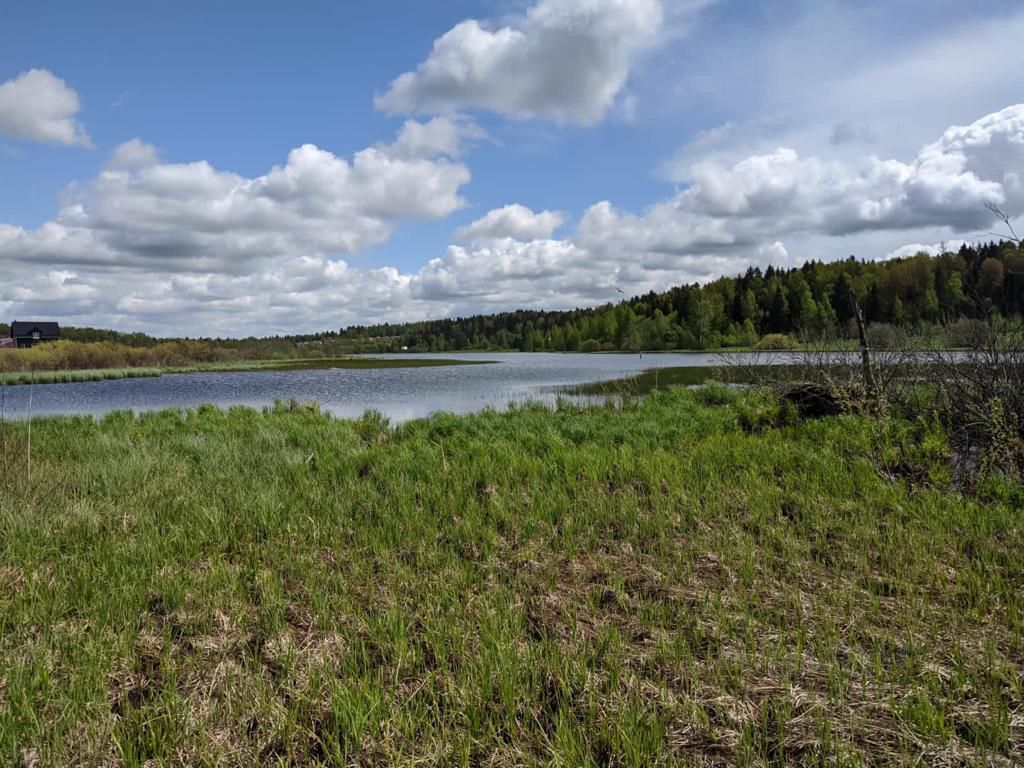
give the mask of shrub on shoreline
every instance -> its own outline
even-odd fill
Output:
[[[129,368],[186,366],[200,363],[229,362],[240,358],[236,351],[197,341],[176,341],[162,342],[150,347],[134,347],[108,341],[86,342],[60,340],[22,349],[0,351],[0,370],[7,372],[116,369]]]

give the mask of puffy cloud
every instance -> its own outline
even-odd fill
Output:
[[[430,158],[440,156],[458,157],[463,155],[465,141],[486,138],[486,133],[472,121],[464,118],[441,116],[425,122],[409,120],[404,123],[395,141],[384,149],[391,155],[403,158]]]
[[[61,318],[66,324],[66,318],[77,316],[90,317],[97,308],[106,304],[105,289],[108,278],[92,275],[80,275],[73,271],[57,269],[44,269],[40,271],[19,273],[18,281],[0,281],[0,308],[10,317],[48,317]]]
[[[391,267],[374,268],[360,267],[316,253],[277,258],[263,265],[252,264],[246,273],[172,272],[151,264],[113,269],[89,264],[31,274],[15,283],[0,284],[0,309],[21,315],[58,316],[67,324],[95,324],[143,330],[164,335],[224,335],[265,334],[335,327],[352,324],[408,320],[519,307],[567,308],[610,301],[618,296],[614,286],[624,286],[628,292],[648,290],[677,276],[623,268],[597,260],[570,240],[500,238],[463,246],[451,245],[443,255],[408,273]]]
[[[459,239],[472,240],[511,238],[522,240],[545,239],[550,238],[555,230],[564,223],[565,217],[563,213],[547,210],[536,213],[521,204],[512,204],[490,211],[485,215],[468,225],[457,230],[456,235]]]
[[[86,324],[142,330],[161,335],[229,335],[266,334],[335,327],[353,323],[415,318],[437,311],[437,305],[420,302],[410,296],[411,277],[392,268],[356,269],[344,262],[317,255],[287,257],[245,275],[184,273],[172,273],[142,269],[105,270],[92,268],[56,270],[28,274],[16,283],[0,283],[0,310],[22,316],[58,317],[66,324]]]
[[[635,56],[654,42],[664,18],[661,0],[540,0],[512,25],[494,28],[477,20],[464,20],[435,41],[430,56],[413,71],[402,74],[391,83],[389,90],[375,99],[376,107],[389,112],[444,112],[466,108],[481,108],[517,118],[549,118],[564,122],[595,123],[606,115],[626,82]]]
[[[96,178],[84,186],[69,188],[56,218],[32,230],[0,224],[0,268],[19,274],[19,280],[0,282],[0,310],[61,317],[64,322],[135,328],[163,334],[266,333],[417,316],[437,311],[439,305],[423,303],[410,295],[413,277],[393,268],[357,269],[336,256],[355,253],[387,239],[397,225],[412,219],[442,219],[465,204],[458,191],[471,178],[468,169],[455,159],[463,140],[480,135],[470,121],[440,118],[426,123],[406,122],[393,142],[365,149],[347,159],[310,144],[291,150],[285,162],[254,178],[219,170],[204,161],[179,164],[161,162],[155,149],[136,138],[116,148]]]
[[[97,289],[93,286],[81,281],[76,273],[65,270],[49,270],[39,278],[39,282],[44,289],[48,300],[53,301],[67,301],[79,299],[86,299],[97,294]],[[12,301],[30,301],[34,299],[39,291],[39,287],[29,287],[22,285],[13,285],[8,295]]]
[[[788,267],[790,259],[788,251],[784,244],[780,240],[773,243],[774,244],[761,246],[758,251],[761,260],[778,267]]]
[[[889,259],[909,258],[920,253],[924,253],[933,256],[949,252],[957,252],[966,241],[959,239],[933,244],[928,244],[914,243],[901,246],[887,253],[884,258]]]
[[[159,154],[156,148],[144,142],[136,137],[116,147],[104,165],[105,170],[132,170],[157,165],[159,161]]]
[[[461,203],[457,192],[469,173],[448,155],[458,150],[443,122],[425,130],[404,127],[395,142],[362,151],[348,161],[316,147],[301,147],[262,177],[248,178],[216,170],[207,164],[150,164],[148,151],[114,153],[143,161],[113,164],[90,184],[70,194],[57,219],[31,231],[0,224],[0,267],[28,276],[0,284],[0,312],[60,316],[67,323],[111,325],[160,333],[270,333],[528,307],[562,308],[597,304],[634,294],[741,272],[750,264],[789,266],[809,258],[882,255],[903,241],[914,244],[891,252],[892,256],[939,248],[919,245],[974,226],[993,226],[985,201],[999,204],[1013,217],[1024,215],[1020,181],[1024,168],[1024,106],[1015,106],[948,130],[907,161],[868,159],[856,162],[802,156],[791,148],[758,154],[733,162],[693,162],[682,191],[637,213],[601,201],[586,209],[574,231],[555,239],[564,215],[515,204],[496,209],[455,233],[460,241],[417,269],[359,267],[336,258],[384,238],[401,220],[445,216]],[[14,262],[27,259],[45,267],[27,272]]]
[[[10,241],[23,234],[24,230],[16,226],[0,223],[0,245],[4,244],[5,242]]]
[[[564,240],[538,239],[527,241],[505,238],[475,244],[468,248],[456,245],[449,246],[445,257],[431,260],[413,277],[411,288],[413,297],[438,301],[449,300],[478,307],[539,306],[563,306],[594,302],[593,290],[601,281],[588,264],[588,254],[572,242]],[[610,295],[609,282],[602,293],[606,297]]]
[[[0,85],[0,132],[12,138],[59,144],[92,146],[91,140],[81,125],[74,118],[80,110],[79,94],[61,79],[44,69],[31,69]]]
[[[458,190],[471,178],[467,167],[446,157],[427,157],[456,150],[452,145],[410,148],[409,134],[417,130],[407,123],[395,144],[365,149],[349,160],[309,144],[290,151],[286,162],[253,179],[216,169],[205,161],[183,164],[158,163],[154,149],[136,140],[119,147],[99,175],[84,188],[70,190],[57,218],[33,231],[21,232],[0,246],[0,258],[33,260],[52,265],[158,268],[168,272],[244,273],[263,262],[304,253],[355,253],[387,239],[397,224],[407,219],[441,219],[464,205]]]
[[[342,324],[414,318],[427,310],[410,296],[410,278],[393,268],[361,269],[350,267],[346,262],[317,255],[284,258],[265,270],[246,275],[192,274],[166,275],[156,280],[139,280],[109,299],[111,317],[135,317],[135,322],[148,327],[171,326],[176,329],[184,327],[192,332],[211,332],[236,335],[245,327],[245,333],[273,333],[282,329],[338,327]]]
[[[985,227],[993,220],[986,203],[999,205],[1011,216],[1024,215],[1024,107],[1022,103],[988,115],[969,125],[949,128],[938,141],[923,147],[911,163],[873,158],[857,163],[801,157],[795,150],[784,148],[727,165],[716,161],[699,162],[690,167],[688,186],[672,199],[653,205],[640,216],[617,210],[606,200],[587,209],[580,224],[578,242],[595,252],[630,254],[632,259],[659,266],[693,255],[737,252],[787,237],[817,234],[839,236],[862,232],[897,231],[929,227],[965,232]]]

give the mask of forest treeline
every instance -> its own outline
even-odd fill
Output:
[[[958,251],[883,261],[847,260],[826,263],[813,260],[793,269],[751,268],[739,276],[721,278],[704,285],[684,285],[593,308],[564,311],[525,310],[418,322],[351,327],[317,333],[229,339],[156,338],[145,334],[62,326],[62,339],[77,344],[61,345],[59,369],[87,363],[91,366],[178,365],[200,362],[403,351],[438,352],[459,350],[584,351],[700,349],[789,345],[804,340],[855,338],[853,297],[877,333],[898,327],[918,334],[955,333],[960,320],[1024,315],[1024,245],[1004,241],[961,247]],[[0,335],[8,335],[8,326],[0,323]]]
[[[683,285],[591,309],[564,311],[527,310],[421,322],[350,327],[342,330],[339,337],[362,351],[434,351],[463,350],[582,351],[704,349],[795,343],[796,338],[804,340],[854,338],[854,296],[870,324],[906,328],[924,334],[963,318],[1017,317],[1024,313],[1024,245],[1003,241],[970,246],[936,256],[923,253],[907,258],[882,261],[847,260],[826,263],[813,260],[793,269],[751,268],[738,277],[724,277],[704,285]]]

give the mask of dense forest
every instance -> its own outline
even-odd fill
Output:
[[[886,261],[847,260],[827,263],[811,261],[796,269],[750,268],[742,276],[719,279],[704,285],[684,285],[596,308],[565,311],[519,311],[431,321],[344,328],[338,337],[362,351],[495,349],[532,351],[706,349],[755,346],[767,338],[774,341],[852,338],[855,296],[870,323],[878,327],[902,327],[925,333],[960,318],[1017,317],[1024,313],[1024,245],[1004,241],[970,246],[936,256],[924,254]]]
[[[564,311],[525,310],[419,322],[347,327],[338,331],[259,338],[202,339],[209,359],[263,358],[360,352],[480,350],[579,351],[710,349],[791,343],[801,340],[853,338],[853,296],[877,332],[899,327],[925,334],[962,318],[1019,317],[1024,313],[1024,244],[1003,241],[962,247],[958,251],[883,261],[846,260],[827,263],[812,261],[794,269],[751,268],[739,277],[724,277],[704,285],[683,285],[595,308]],[[62,326],[62,338],[80,342],[104,342],[131,347],[152,347],[164,341],[144,334]],[[0,323],[0,335],[8,334],[8,326]]]

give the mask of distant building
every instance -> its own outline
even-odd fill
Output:
[[[11,324],[10,339],[17,348],[27,348],[41,342],[58,340],[60,336],[59,325],[55,322],[34,322],[16,321]]]

